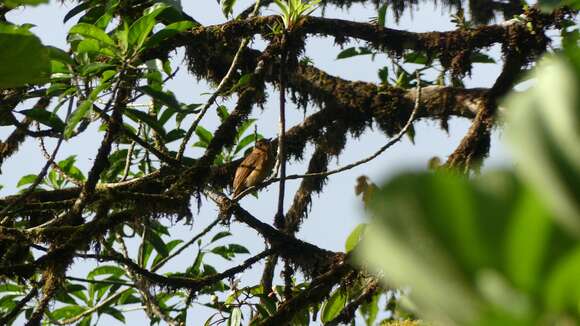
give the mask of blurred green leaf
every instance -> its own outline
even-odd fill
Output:
[[[231,312],[230,317],[228,320],[228,326],[240,326],[241,324],[242,316],[242,312],[240,308],[236,307],[234,308],[233,308]]]
[[[93,4],[89,1],[87,1],[81,3],[73,8],[68,12],[67,13],[63,19],[63,23],[65,23],[72,18],[78,14],[84,11],[89,8]]]
[[[346,304],[346,296],[344,292],[341,288],[337,288],[330,296],[324,304],[322,309],[321,318],[322,322],[326,323],[332,320],[338,316]]]
[[[82,102],[72,113],[68,121],[64,131],[64,136],[66,140],[72,137],[75,131],[75,129],[79,122],[88,115],[89,112],[93,105],[93,100],[87,99]]]
[[[374,325],[374,323],[378,315],[379,309],[379,301],[380,295],[376,294],[372,296],[372,298],[368,302],[364,302],[360,307],[360,311],[362,315],[364,318],[366,325],[369,326]]]
[[[159,235],[155,232],[148,232],[147,235],[147,241],[152,245],[156,252],[160,254],[161,256],[165,257],[169,255],[169,250],[166,244]]]
[[[471,54],[470,59],[473,63],[489,63],[494,64],[496,63],[495,59],[494,59],[488,55],[480,52],[476,52]]]
[[[220,5],[222,12],[226,18],[230,18],[233,13],[233,8],[236,2],[236,0],[221,0],[220,3]]]
[[[129,29],[128,40],[129,47],[135,48],[135,50],[139,50],[143,45],[149,34],[152,30],[156,23],[156,16],[160,14],[164,10],[169,7],[166,3],[158,2],[148,9],[146,13],[138,19],[131,25]]]
[[[91,24],[83,23],[79,23],[74,26],[69,30],[69,34],[78,34],[83,36],[87,38],[93,39],[98,41],[105,45],[113,46],[115,45],[114,41],[110,37],[110,36],[101,29]]]
[[[233,235],[230,232],[226,231],[222,231],[213,236],[209,243],[211,243],[215,242],[221,239]]]
[[[345,245],[345,252],[349,252],[357,246],[362,236],[367,225],[363,223],[356,226],[355,228],[350,234],[347,238]]]
[[[52,128],[56,131],[61,132],[65,129],[65,123],[55,114],[45,109],[37,108],[32,109],[24,110],[19,112],[32,119],[41,123],[42,124]]]
[[[117,266],[111,265],[103,265],[95,268],[90,272],[87,274],[87,278],[91,280],[95,279],[96,276],[108,275],[112,275],[118,277],[125,274],[125,270]]]
[[[80,314],[84,312],[87,308],[76,305],[70,305],[65,307],[57,308],[49,314],[53,317],[52,318],[57,320],[71,318]]]
[[[336,60],[343,59],[344,59],[356,56],[372,54],[373,52],[369,49],[365,47],[351,47],[341,51],[337,56]]]
[[[567,228],[577,236],[580,236],[580,181],[580,130],[579,75],[567,61],[553,57],[542,60],[536,70],[537,84],[529,90],[521,94],[514,94],[505,101],[506,111],[506,133],[515,157],[518,162],[518,171],[539,193],[541,198],[545,198],[548,204],[556,212],[556,216],[560,222],[566,224]]]
[[[151,36],[146,42],[144,46],[145,49],[154,47],[159,45],[163,41],[172,37],[181,32],[183,32],[192,28],[197,25],[191,21],[179,21],[166,26],[161,30]]]
[[[196,130],[195,131],[196,135],[199,137],[200,141],[206,145],[208,145],[211,141],[213,137],[212,133],[208,131],[208,130],[201,126],[197,126]]]
[[[45,4],[49,2],[48,0],[4,0],[3,3],[5,5],[9,8],[14,8],[18,6],[24,5],[37,6],[35,5]]]
[[[430,59],[423,53],[419,52],[408,52],[410,53],[406,53],[403,57],[405,62],[408,63],[420,64],[424,65],[429,63]]]
[[[250,253],[248,249],[245,247],[241,245],[237,244],[230,244],[228,247],[229,250],[234,253],[243,254],[248,254]]]
[[[48,82],[51,72],[51,67],[49,55],[49,50],[43,46],[38,37],[29,32],[27,28],[0,23],[0,57],[0,89],[5,88],[22,86],[28,84],[36,84]]]
[[[124,111],[127,116],[131,119],[136,122],[142,122],[149,127],[154,130],[164,139],[166,132],[161,123],[155,119],[155,117],[145,112],[133,109],[126,108]]]
[[[20,179],[17,184],[17,187],[20,187],[24,185],[31,184],[36,180],[37,176],[38,175],[33,174],[29,174],[20,178]]]
[[[458,175],[439,172],[434,174],[407,174],[395,178],[378,191],[371,205],[374,221],[367,231],[361,245],[364,261],[381,269],[389,281],[399,286],[412,286],[411,299],[418,305],[418,309],[426,318],[436,320],[450,319],[464,325],[487,324],[491,321],[508,320],[512,323],[526,324],[541,317],[541,313],[571,311],[573,303],[580,302],[580,291],[564,293],[555,289],[562,282],[554,281],[546,283],[545,279],[559,279],[558,272],[553,272],[570,253],[575,252],[578,245],[562,228],[552,222],[552,217],[534,192],[527,190],[514,176],[507,173],[492,173],[470,180]],[[562,276],[568,289],[575,285],[580,290],[580,282]],[[577,272],[576,263],[580,264],[580,259],[570,263],[567,275]],[[554,295],[541,295],[547,300],[533,300],[534,296],[542,293]],[[550,301],[567,303],[567,305],[550,303]]]
[[[177,112],[181,110],[181,105],[172,93],[168,92],[159,91],[154,89],[150,86],[142,86],[137,88],[140,91],[148,95],[154,99],[158,101]]]
[[[255,135],[251,134],[245,137],[238,142],[234,151],[234,154],[237,154],[249,145],[253,143],[255,139]]]

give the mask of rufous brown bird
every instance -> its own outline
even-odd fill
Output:
[[[276,155],[271,150],[269,141],[265,139],[261,139],[257,141],[251,153],[244,159],[237,169],[235,175],[233,182],[233,187],[234,191],[233,196],[235,197],[247,188],[257,185],[263,181],[271,172],[274,166],[276,159]]]

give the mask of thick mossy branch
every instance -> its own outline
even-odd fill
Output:
[[[296,90],[304,93],[323,108],[307,117],[303,122],[289,129],[286,135],[288,157],[300,158],[308,141],[313,141],[319,138],[324,130],[340,121],[355,134],[359,134],[372,124],[372,119],[382,127],[389,135],[393,135],[404,125],[412,110],[416,91],[395,88],[379,89],[373,83],[353,82],[329,75],[313,67],[300,65],[298,72],[289,81],[289,86]],[[91,204],[109,196],[111,190],[116,191],[119,196],[117,205],[129,207],[135,202],[130,197],[138,197],[147,194],[160,195],[182,178],[185,171],[202,173],[210,172],[204,175],[204,179],[215,186],[226,186],[231,182],[234,172],[241,159],[223,166],[197,165],[181,168],[163,167],[159,170],[143,177],[115,184],[98,184],[87,204]],[[471,118],[475,116],[488,89],[466,89],[436,86],[422,87],[422,108],[417,114],[417,118],[446,118],[453,116]],[[16,209],[7,214],[13,216],[41,216],[39,223],[51,217],[45,213],[69,208],[81,191],[78,187],[66,189],[34,192]],[[0,200],[0,208],[12,201],[14,197],[8,196]],[[167,210],[160,212],[170,214],[175,211],[169,206]],[[150,203],[153,201],[141,201],[141,203]]]
[[[318,141],[314,152],[310,159],[307,172],[305,173],[315,173],[327,171],[330,156],[338,156],[342,151],[346,144],[346,127],[343,121],[337,121],[335,124],[327,128],[326,132]],[[284,230],[289,234],[294,234],[298,231],[302,221],[307,215],[312,203],[312,197],[313,193],[320,193],[327,180],[326,176],[304,178],[295,194],[293,202],[286,215]]]
[[[569,14],[564,11],[557,11],[549,15],[531,9],[524,13],[522,20],[513,19],[500,24],[479,26],[474,28],[443,32],[428,32],[418,33],[381,27],[375,24],[355,22],[346,20],[315,17],[304,17],[301,24],[294,29],[294,35],[318,35],[334,37],[337,43],[344,43],[347,39],[352,38],[369,42],[373,46],[400,55],[407,50],[422,51],[433,57],[439,57],[443,65],[452,68],[464,67],[457,73],[465,73],[468,69],[466,62],[469,52],[486,48],[495,44],[501,44],[512,48],[521,46],[531,53],[542,51],[545,46],[542,33],[537,32],[559,24]],[[241,38],[261,35],[267,39],[271,38],[271,26],[279,22],[279,16],[263,16],[242,20],[235,20],[219,25],[197,27],[188,32],[181,33],[163,43],[157,48],[143,55],[143,60],[161,56],[178,47],[186,46],[190,59],[190,67],[196,76],[218,81],[225,73],[228,66],[215,61],[211,57],[220,57],[221,61],[230,62]],[[240,68],[247,72],[252,63],[241,59]],[[526,22],[530,23],[536,33],[532,33],[526,29]]]
[[[481,104],[481,108],[477,114],[469,130],[453,153],[448,158],[445,166],[467,173],[471,170],[478,170],[483,161],[489,153],[490,145],[491,133],[496,117],[497,99],[509,92],[516,81],[521,71],[522,66],[526,63],[526,57],[522,54],[513,49],[506,59],[501,73],[492,87],[483,99]]]

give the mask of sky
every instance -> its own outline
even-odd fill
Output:
[[[321,195],[315,196],[311,210],[297,237],[329,250],[344,251],[344,240],[358,224],[367,221],[360,197],[355,197],[354,188],[358,176],[365,175],[378,184],[385,182],[392,176],[403,171],[425,169],[430,158],[437,156],[444,160],[457,146],[469,127],[470,121],[463,119],[451,119],[449,133],[440,129],[437,121],[420,121],[415,124],[416,135],[414,145],[406,137],[371,162],[331,177]],[[386,56],[377,56],[373,62],[368,55],[338,61],[334,58],[341,50],[331,38],[312,37],[307,40],[305,55],[313,59],[314,65],[330,74],[346,79],[378,83],[377,70],[387,64]],[[68,49],[65,39],[67,30],[75,24],[77,17],[62,25],[63,17],[74,6],[70,3],[52,2],[48,5],[16,10],[7,15],[8,20],[15,23],[32,23],[36,25],[32,30],[46,44]],[[387,27],[420,32],[436,30],[443,31],[454,29],[448,10],[425,1],[418,10],[406,11],[398,25],[388,9]],[[14,193],[20,176],[38,173],[45,162],[35,142],[28,140],[18,153],[4,163],[0,183],[4,187],[0,192],[2,196]],[[204,103],[210,90],[207,84],[189,75],[183,61],[183,51],[179,50],[174,53],[173,67],[180,66],[180,70],[174,79],[167,82],[167,88],[172,90],[180,101],[186,103]],[[371,155],[390,139],[375,127],[356,140],[349,136],[345,152],[331,162],[330,169],[346,165]],[[84,172],[89,169],[102,135],[92,127],[81,136],[65,143],[56,160],[60,160],[72,155],[77,155],[77,164]],[[277,186],[272,185],[261,193],[258,200],[249,195],[242,200],[241,205],[264,222],[272,223],[277,203]],[[184,11],[205,25],[226,22],[215,0],[183,1]],[[195,217],[193,225],[173,224],[171,238],[188,240],[216,217],[217,209],[205,200],[199,214]],[[277,132],[278,110],[277,95],[269,88],[270,97],[264,111],[254,110],[253,117],[258,119],[258,131],[266,137],[275,137]],[[229,230],[236,236],[222,243],[235,242],[244,245],[254,254],[264,249],[264,242],[253,230],[233,222]],[[346,11],[328,7],[325,11],[325,17],[349,19],[364,22],[377,15],[374,6],[356,4]],[[500,71],[500,66],[491,64],[475,64],[471,79],[466,80],[467,87],[490,87]],[[512,163],[502,143],[500,130],[495,130],[490,155],[485,164],[485,170],[508,166]],[[177,261],[166,266],[161,272],[185,270],[194,260],[195,249],[184,252]],[[202,324],[212,311],[196,304],[187,319],[191,325]],[[304,111],[287,102],[287,126],[291,127],[302,122]],[[314,146],[310,145],[302,162],[289,162],[287,174],[304,173]],[[75,275],[83,277],[95,264],[78,260],[70,271]],[[257,264],[243,276],[246,284],[256,283],[260,276],[263,264]],[[248,257],[240,255],[235,262],[228,262],[218,257],[211,257],[209,261],[220,271]],[[291,204],[294,192],[299,185],[299,180],[287,181],[286,209]],[[217,115],[212,111],[200,124],[213,131],[218,125]],[[145,320],[142,311],[128,313],[131,323]],[[238,1],[233,12],[237,13],[251,5],[252,1]],[[0,126],[0,139],[5,139],[12,129]],[[250,45],[261,50],[264,46],[262,40],[256,40]],[[498,59],[499,49],[492,46],[488,53]],[[195,156],[201,154],[199,150],[188,148],[186,155]],[[103,318],[99,324],[116,325],[114,320]],[[231,110],[235,102],[230,100],[221,102]],[[262,14],[276,14],[275,8],[271,7]],[[348,46],[363,46],[364,42],[353,42]],[[307,114],[316,112],[317,108],[309,106]],[[27,103],[18,109],[28,109],[31,103]],[[321,11],[317,10],[313,15],[319,16]],[[163,222],[172,225],[168,220]]]

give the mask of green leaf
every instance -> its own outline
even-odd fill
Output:
[[[241,325],[242,313],[240,308],[236,307],[234,308],[233,308],[231,312],[230,317],[228,320],[228,326],[239,326]]]
[[[90,76],[100,74],[111,69],[115,69],[115,66],[111,64],[108,64],[97,62],[93,63],[90,63],[86,65],[80,67],[80,72],[82,76]]]
[[[577,314],[578,303],[580,299],[580,285],[578,280],[578,276],[580,272],[580,246],[561,260],[554,266],[553,271],[549,276],[546,285],[545,298],[547,306],[554,311],[576,311]]]
[[[337,56],[336,60],[343,59],[344,59],[356,56],[363,55],[372,54],[371,50],[365,47],[351,47],[341,51]]]
[[[121,295],[117,301],[118,306],[119,305],[124,305],[136,303],[140,303],[141,302],[140,298],[135,295],[137,293],[135,289],[128,289],[122,294]]]
[[[29,174],[22,177],[21,177],[17,184],[17,186],[18,188],[24,185],[31,184],[36,180],[37,176],[38,175],[33,174]]]
[[[20,295],[2,295],[4,296],[0,297],[0,308],[4,308],[0,310],[4,310],[9,311],[12,310],[16,305],[16,298],[20,297],[18,296]]]
[[[357,225],[353,231],[350,234],[347,239],[345,244],[345,248],[346,252],[349,252],[357,246],[362,236],[367,225],[367,224],[363,223],[358,225]]]
[[[54,129],[54,130],[59,132],[63,131],[65,127],[65,123],[55,114],[44,109],[38,108],[32,108],[34,109],[24,110],[19,112],[30,118],[43,124]]]
[[[386,14],[388,6],[388,3],[385,3],[379,8],[378,13],[377,24],[382,27],[386,26]]]
[[[255,135],[251,134],[249,135],[248,135],[238,142],[234,151],[234,154],[237,154],[253,142],[254,142]]]
[[[72,113],[66,126],[64,130],[64,139],[70,139],[74,133],[76,127],[81,120],[87,116],[89,112],[93,105],[93,100],[87,99],[82,102]]]
[[[337,317],[345,306],[346,304],[346,296],[344,292],[341,288],[337,288],[330,296],[328,300],[324,304],[322,309],[321,318],[322,322],[326,323]]]
[[[49,50],[43,46],[39,39],[26,28],[4,24],[0,24],[0,58],[0,88],[6,88],[22,86],[28,84],[41,84],[48,81],[51,73],[51,67],[49,55]]]
[[[181,111],[181,104],[177,100],[173,94],[169,92],[158,91],[149,86],[142,86],[137,88],[140,91],[148,95],[154,99],[158,101],[177,112]]]
[[[142,122],[157,132],[160,136],[164,138],[166,133],[161,123],[152,116],[145,112],[133,109],[126,108],[125,113],[129,118],[136,122]]]
[[[552,222],[552,216],[533,191],[527,190],[514,176],[507,173],[492,173],[469,179],[453,174],[438,172],[436,173],[406,174],[395,178],[375,193],[371,206],[374,222],[365,230],[365,236],[360,245],[363,256],[358,261],[381,269],[392,286],[408,286],[412,288],[411,299],[426,318],[438,320],[445,318],[458,324],[473,325],[474,319],[486,324],[498,318],[511,323],[530,324],[543,311],[562,311],[580,301],[580,284],[575,280],[546,282],[546,276],[551,269],[562,266],[559,262],[577,248],[577,241],[568,235],[560,225]],[[544,296],[556,303],[549,309],[545,306],[536,306]],[[576,275],[580,271],[573,262],[569,270],[561,275]],[[574,284],[579,291],[561,292],[550,287],[571,289]],[[530,298],[540,293],[538,301]],[[561,279],[556,275],[551,279]]]
[[[248,254],[250,253],[248,249],[241,245],[237,244],[230,244],[228,247],[229,250],[234,253],[244,254]]]
[[[111,265],[103,265],[97,267],[87,274],[87,278],[91,280],[95,279],[96,276],[109,275],[114,275],[112,276],[118,277],[122,275],[125,275],[125,270],[117,266]]]
[[[231,260],[235,255],[227,246],[219,246],[214,248],[209,251],[220,256],[227,260]]]
[[[84,11],[89,8],[92,4],[92,2],[88,1],[84,2],[82,2],[82,3],[76,6],[68,12],[65,16],[63,20],[63,23],[65,23],[72,18],[78,14]]]
[[[473,63],[490,63],[494,64],[497,62],[493,58],[483,53],[477,52],[471,54],[470,59]]]
[[[222,12],[226,18],[230,18],[233,13],[233,8],[236,2],[236,0],[221,0],[220,3],[220,5]]]
[[[365,320],[366,325],[369,326],[374,325],[375,322],[378,315],[379,309],[379,301],[380,295],[378,294],[374,294],[369,302],[364,302],[360,307],[360,311]]]
[[[78,34],[88,38],[96,40],[104,44],[104,45],[115,46],[115,44],[108,34],[94,25],[85,23],[79,23],[74,26],[69,30],[69,34]]]
[[[84,181],[86,179],[85,178],[81,170],[77,168],[74,164],[76,161],[76,155],[72,155],[67,158],[58,162],[58,165],[64,173],[76,180],[80,181]]]
[[[129,30],[128,41],[129,47],[133,47],[135,50],[139,50],[143,45],[147,37],[152,30],[156,23],[156,16],[164,10],[169,7],[168,5],[160,2],[149,8],[147,13],[143,16],[138,19],[130,26]]]
[[[20,293],[23,291],[23,287],[21,286],[15,285],[17,284],[3,283],[5,284],[0,284],[0,292],[15,292]]]
[[[70,65],[74,64],[74,62],[67,52],[63,51],[63,50],[56,47],[50,46],[45,46],[45,47],[48,51],[49,56],[51,60],[59,61],[60,62],[66,64],[70,64]]]
[[[236,139],[240,139],[247,130],[255,123],[256,119],[248,119],[242,123],[238,129],[236,135]]]
[[[127,322],[126,321],[124,316],[122,312],[121,311],[110,306],[106,306],[98,310],[101,312],[107,314],[113,317],[123,323]]]
[[[56,309],[53,311],[51,313],[52,318],[58,320],[63,319],[67,319],[78,315],[84,312],[87,308],[76,305],[71,305]]]
[[[185,136],[186,132],[185,130],[181,129],[172,129],[165,137],[165,141],[167,144],[182,138]]]
[[[14,8],[18,6],[24,5],[35,6],[42,4],[45,4],[49,2],[48,0],[6,0],[2,1],[5,6],[9,8]]]
[[[158,46],[162,42],[174,36],[179,33],[184,31],[189,30],[195,26],[196,26],[196,23],[188,20],[186,21],[181,21],[173,23],[168,25],[164,28],[150,37],[145,43],[144,48],[146,49]]]
[[[81,41],[76,45],[76,54],[83,54],[87,53],[87,54],[91,55],[95,54],[99,52],[101,48],[100,42],[94,39],[85,39]]]
[[[195,132],[198,137],[199,137],[201,142],[207,145],[208,144],[210,143],[213,137],[213,135],[208,130],[201,126],[197,126]]]
[[[427,64],[431,61],[430,60],[424,53],[418,52],[409,52],[411,53],[406,53],[403,57],[406,63],[422,64],[423,65]]]
[[[222,123],[226,120],[229,115],[229,113],[226,107],[222,105],[220,105],[219,107],[218,105],[217,111],[216,109],[219,118]]]
[[[389,84],[388,79],[389,76],[388,71],[389,71],[387,66],[383,66],[385,67],[379,69],[378,72],[379,79],[380,79],[382,84],[386,84],[387,85]]]
[[[564,60],[553,58],[548,58],[540,62],[536,71],[537,83],[533,88],[521,94],[514,94],[505,101],[507,116],[506,134],[518,164],[518,169],[525,179],[536,188],[540,195],[556,213],[558,220],[577,236],[580,236],[580,183],[580,144],[580,130],[578,122],[580,118],[580,99],[577,91],[580,86],[578,74],[574,74],[574,67]]]
[[[213,236],[209,243],[211,243],[215,242],[221,239],[233,235],[230,232],[226,231],[222,231]]]
[[[157,253],[164,257],[168,256],[169,254],[169,250],[167,246],[160,236],[155,232],[148,232],[147,235],[147,240],[153,247]]]
[[[169,253],[176,247],[180,244],[183,243],[183,240],[178,239],[174,239],[176,240],[169,241],[165,246],[167,250],[168,254]],[[160,260],[164,258],[165,257],[160,254],[153,259],[152,266],[155,266]]]

